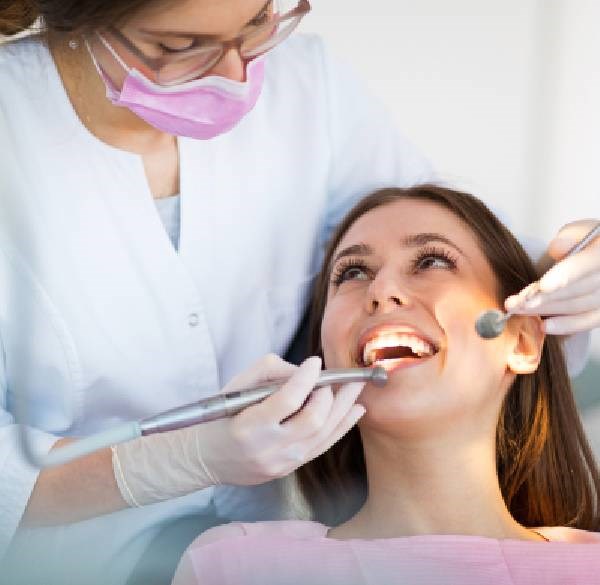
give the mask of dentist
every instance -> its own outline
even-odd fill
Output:
[[[300,321],[312,280],[319,268],[322,245],[333,226],[358,197],[382,185],[407,186],[433,178],[428,163],[394,128],[389,117],[345,68],[331,57],[317,37],[290,35],[310,8],[308,0],[22,0],[4,2],[0,8],[0,34],[14,35],[40,22],[40,32],[0,46],[0,273],[0,557],[31,552],[35,562],[23,563],[24,581],[63,582],[92,583],[123,584],[137,559],[161,526],[174,517],[213,511],[226,518],[255,519],[278,515],[276,487],[232,488],[224,486],[254,486],[282,476],[326,450],[354,425],[364,411],[354,403],[362,387],[350,384],[334,395],[329,387],[317,392],[305,403],[322,364],[311,358],[297,368],[271,355],[284,353]],[[14,415],[16,400],[26,396],[35,447],[46,451],[122,421],[137,419],[225,390],[280,376],[292,376],[281,392],[235,418],[120,445],[42,473],[30,466],[20,451]],[[600,323],[600,250],[594,245],[560,269],[535,310],[551,307],[557,334],[589,330]],[[558,258],[588,225],[570,226],[551,249]],[[72,550],[70,564],[59,562]]]

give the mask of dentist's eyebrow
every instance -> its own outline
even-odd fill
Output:
[[[411,248],[423,246],[431,242],[441,242],[457,250],[461,255],[466,256],[459,246],[458,246],[446,237],[437,233],[420,233],[416,234],[413,234],[406,236],[401,240],[401,244],[405,247],[411,247]]]
[[[219,41],[219,35],[204,34],[200,34],[196,32],[192,32],[165,30],[157,30],[141,28],[137,32],[148,35],[155,35],[164,37],[187,38],[205,41]],[[265,11],[274,0],[268,0],[256,14],[244,26],[244,28],[250,25],[250,23]]]

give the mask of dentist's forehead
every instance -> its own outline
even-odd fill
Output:
[[[157,2],[142,10],[130,19],[129,25],[135,27],[170,33],[175,33],[179,31],[201,35],[227,36],[229,34],[236,33],[272,2],[264,0],[167,0],[163,2]]]

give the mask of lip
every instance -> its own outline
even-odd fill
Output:
[[[359,336],[354,357],[356,363],[364,367],[363,358],[363,352],[364,348],[369,341],[386,333],[409,334],[419,338],[434,347],[435,351],[433,355],[425,358],[401,358],[397,360],[391,360],[386,369],[389,373],[398,369],[404,368],[423,363],[436,356],[440,348],[440,344],[429,335],[428,335],[415,326],[404,322],[393,323],[387,322],[382,324],[372,326],[363,331]]]

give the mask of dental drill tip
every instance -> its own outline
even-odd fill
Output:
[[[479,336],[485,339],[492,339],[498,337],[503,332],[506,325],[506,321],[504,313],[496,309],[486,311],[480,315],[475,324],[475,328]]]
[[[382,367],[378,366],[373,368],[370,381],[377,387],[383,387],[386,383],[388,379],[388,375],[386,370]]]

